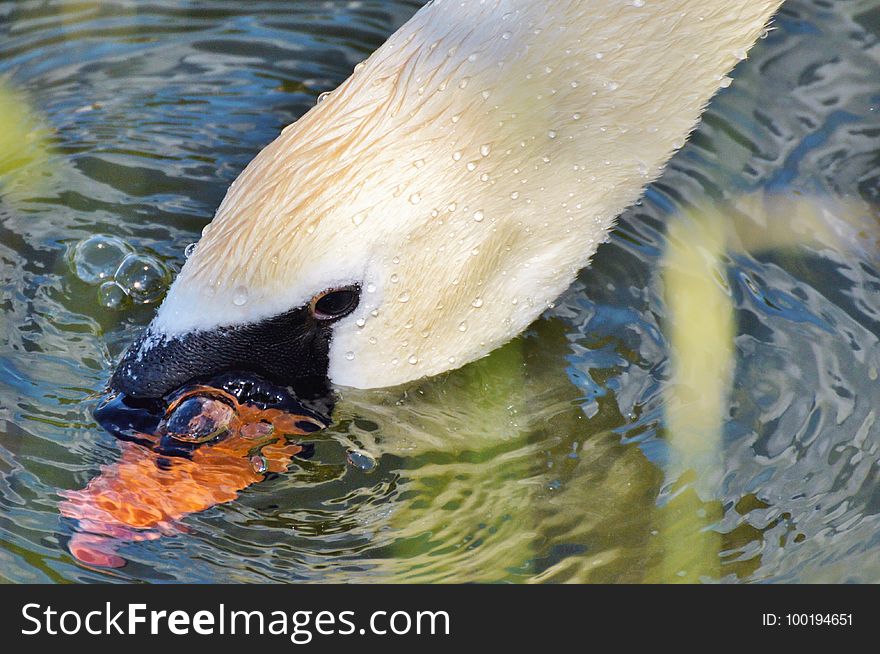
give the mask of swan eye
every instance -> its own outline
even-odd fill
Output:
[[[350,286],[325,291],[315,296],[310,303],[310,309],[313,316],[320,320],[333,320],[341,318],[351,313],[357,307],[359,300],[359,286]]]

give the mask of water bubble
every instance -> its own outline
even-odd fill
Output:
[[[411,355],[408,359],[408,363],[412,365],[414,365],[418,363],[418,359],[416,355]]]
[[[490,154],[491,150],[491,146],[488,144],[483,144],[480,148],[480,152],[481,156],[486,157]]]
[[[469,172],[473,172],[477,166],[476,162],[472,161],[466,164],[466,168]]]
[[[251,465],[254,472],[261,474],[268,470],[268,464],[265,458],[261,455],[257,454],[252,456],[250,460]]]
[[[362,472],[369,473],[373,471],[377,466],[377,461],[369,454],[361,450],[348,450],[346,454],[346,459],[348,464]]]
[[[483,306],[483,301],[480,297],[476,297],[471,303],[474,308],[479,308]]]
[[[352,351],[347,351],[345,355],[346,360],[350,360],[348,361],[354,360],[356,354]]]
[[[72,260],[72,268],[77,277],[85,283],[94,285],[112,278],[121,261],[133,251],[130,245],[118,237],[98,234],[79,242],[74,248]]]
[[[519,192],[515,191],[514,191],[510,193],[510,198],[514,200],[518,199],[519,195]]]
[[[551,139],[555,139],[557,135],[557,133],[555,130],[552,130],[548,131],[548,137]]]
[[[645,0],[632,0],[632,6],[636,8],[640,8],[645,6]]]
[[[187,245],[184,250],[184,257],[188,259],[192,256],[197,246],[196,241]]]
[[[454,364],[456,360],[457,359],[453,356],[448,357],[448,361],[450,364]]]
[[[248,297],[248,289],[242,285],[238,285],[233,292],[232,299],[233,303],[237,306],[243,306],[247,303]]]
[[[409,301],[410,297],[409,293],[405,291],[400,294],[399,294],[397,298],[398,302],[403,303],[405,303]]]
[[[239,432],[242,437],[253,440],[265,438],[272,435],[275,429],[273,424],[268,422],[256,422],[243,425],[240,429]]]
[[[333,91],[325,91],[318,95],[317,99],[316,104],[320,104],[321,103],[329,97],[332,92]]]
[[[454,161],[458,161],[461,159],[462,155],[463,154],[459,151],[455,151],[452,155],[452,157]]]
[[[364,318],[359,318],[356,320],[356,324],[358,328],[362,328],[364,327],[366,322]]]
[[[128,297],[124,290],[114,281],[106,281],[98,288],[98,299],[99,305],[106,309],[115,311],[123,309],[127,303]]]
[[[409,198],[409,202],[414,205],[418,205],[421,200],[421,195],[418,193],[412,193]]]
[[[482,222],[484,219],[484,213],[482,210],[478,210],[473,213],[473,218],[475,222]]]
[[[399,279],[399,276],[395,273],[396,274],[392,274],[390,279],[392,283],[398,283]]]
[[[115,279],[118,284],[135,303],[146,304],[160,300],[166,289],[171,276],[161,263],[147,255],[130,254],[121,261],[115,273]]]
[[[501,35],[502,37],[502,39],[507,40],[511,38],[512,34],[510,31],[506,31]]]
[[[376,290],[376,285],[372,283],[368,283],[366,287],[367,292],[370,293],[374,293]]]
[[[468,326],[466,322],[460,322],[458,326],[458,331],[462,332],[466,332],[468,328]]]
[[[164,421],[164,428],[168,435],[177,440],[190,443],[203,443],[217,438],[228,430],[234,416],[234,409],[223,401],[214,398],[202,396],[193,396],[182,401]]]

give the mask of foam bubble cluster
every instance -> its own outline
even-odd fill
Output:
[[[131,304],[149,304],[159,301],[164,295],[170,282],[170,273],[164,264],[152,256],[136,252],[130,244],[116,236],[97,234],[82,240],[73,248],[70,262],[72,271],[84,283],[98,287],[97,297],[99,305],[108,310],[122,310]]]

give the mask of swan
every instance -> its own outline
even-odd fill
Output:
[[[486,355],[524,330],[568,287],[609,234],[619,213],[635,202],[693,130],[710,98],[731,80],[727,76],[761,34],[783,0],[434,0],[423,7],[342,83],[262,150],[235,180],[146,331],[127,349],[111,380],[111,388],[137,401],[159,399],[193,379],[239,369],[292,387],[317,379],[360,389],[394,386],[454,369]]]

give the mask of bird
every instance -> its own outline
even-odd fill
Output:
[[[150,324],[126,351],[110,380],[110,388],[135,402],[157,401],[195,379],[238,370],[293,389],[320,380],[332,386],[366,389],[395,386],[455,369],[484,356],[522,332],[562,294],[609,236],[618,215],[635,202],[689,137],[712,96],[731,83],[730,73],[764,32],[783,0],[434,0],[425,5],[337,87],[257,154],[231,186]]]

